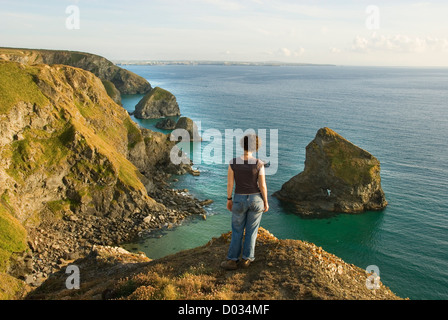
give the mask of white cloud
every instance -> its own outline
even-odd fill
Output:
[[[242,4],[234,1],[224,0],[197,0],[197,1],[214,6],[222,10],[233,11],[237,11],[243,9],[244,7]]]
[[[304,48],[300,48],[294,52],[295,57],[296,56],[299,56],[305,53],[305,49]]]
[[[282,48],[278,50],[278,51],[281,56],[288,57],[297,57],[303,55],[305,51],[305,49],[301,47],[302,48],[296,49],[298,50],[293,50],[286,48]]]
[[[332,47],[331,49],[330,47],[330,52],[334,54],[338,54],[342,52],[342,50],[338,48],[334,47]]]

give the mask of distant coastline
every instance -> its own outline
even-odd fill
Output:
[[[197,60],[112,60],[117,66],[124,65],[213,65],[236,66],[337,66],[332,64],[322,64],[300,63],[292,63],[271,61],[263,62],[236,61],[219,61]]]

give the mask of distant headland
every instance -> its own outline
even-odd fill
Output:
[[[330,64],[322,64],[300,63],[293,63],[273,61],[260,62],[242,61],[224,61],[202,60],[111,60],[117,65],[212,65],[235,66],[337,66]]]

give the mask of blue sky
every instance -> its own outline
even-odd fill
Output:
[[[311,0],[159,0],[136,1],[94,0],[22,1],[0,0],[0,46],[77,50],[100,54],[110,59],[183,60],[274,61],[316,63],[329,63],[343,65],[428,66],[448,66],[448,1],[340,0],[327,1]],[[74,4],[79,10],[79,29],[67,29],[66,20],[75,18],[65,9]]]

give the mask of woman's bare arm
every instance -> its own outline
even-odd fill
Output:
[[[267,212],[269,209],[269,207],[267,195],[267,188],[265,176],[265,173],[264,164],[260,169],[258,180],[259,187],[262,194],[265,209],[264,212]]]
[[[234,173],[230,165],[228,166],[227,183],[227,198],[231,198],[232,196],[234,184]],[[230,212],[232,209],[233,202],[232,200],[228,200],[227,203],[227,208]]]

